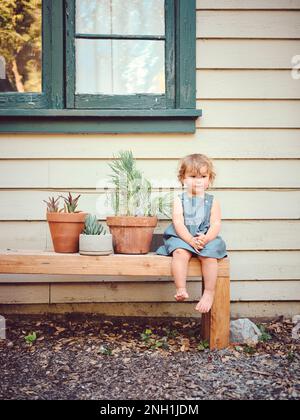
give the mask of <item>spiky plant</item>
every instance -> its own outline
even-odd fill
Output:
[[[113,173],[110,177],[115,187],[115,191],[111,195],[111,199],[115,214],[133,215],[133,210],[136,206],[136,200],[139,189],[139,184],[143,174],[136,168],[136,162],[131,151],[120,151],[118,156],[114,156],[115,160],[111,163],[109,165],[113,172]]]
[[[48,197],[48,201],[44,200],[42,201],[46,203],[47,207],[47,211],[50,212],[59,212],[59,201],[60,197],[55,198],[55,197],[51,196],[53,197]]]
[[[173,192],[169,192],[162,195],[160,195],[153,198],[150,205],[151,207],[151,214],[156,214],[159,216],[165,216],[169,219],[173,218],[172,217],[172,206],[174,199]]]
[[[131,151],[120,151],[117,157],[114,156],[115,160],[109,164],[110,168],[114,171],[110,177],[114,186],[114,191],[107,195],[107,202],[109,199],[115,214],[115,215],[138,216],[166,215],[171,218],[170,211],[166,213],[171,207],[172,200],[166,195],[162,197],[152,199],[152,188],[151,184],[136,167],[136,162]]]
[[[79,195],[75,198],[73,198],[70,192],[69,192],[67,197],[61,196],[59,197],[63,198],[64,202],[64,209],[63,207],[64,212],[69,213],[76,213],[80,211],[78,209],[76,212],[76,209],[78,205],[78,201],[81,195]]]
[[[97,217],[93,215],[89,214],[85,219],[85,224],[84,229],[82,233],[86,235],[101,235],[101,234],[105,235],[106,233],[106,231],[102,224],[98,222]]]

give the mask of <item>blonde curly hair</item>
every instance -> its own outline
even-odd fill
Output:
[[[178,173],[177,178],[183,187],[183,182],[186,174],[188,173],[196,175],[201,175],[200,169],[204,167],[207,167],[209,178],[209,187],[211,187],[215,179],[216,175],[213,164],[211,159],[209,159],[206,155],[202,154],[191,154],[182,158],[179,162],[178,169]]]

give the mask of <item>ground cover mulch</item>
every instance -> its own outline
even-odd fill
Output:
[[[234,342],[226,350],[210,351],[200,337],[200,320],[195,319],[153,318],[125,318],[74,315],[24,316],[9,315],[7,319],[7,332],[5,340],[0,340],[0,399],[50,399],[127,400],[175,400],[232,399],[280,399],[297,400],[300,396],[300,344],[290,335],[293,325],[290,320],[280,318],[259,324],[263,333],[262,340],[255,346],[240,345]]]

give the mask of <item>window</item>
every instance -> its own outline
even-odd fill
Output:
[[[42,61],[46,63],[46,50],[50,48],[45,41],[47,37],[42,36],[42,20],[45,27],[49,27],[50,23],[46,15],[42,16],[43,12],[42,7],[42,0],[22,1],[6,1],[0,3],[0,104],[1,108],[39,108],[48,107],[48,91],[42,89]],[[45,70],[43,85],[49,86],[48,74]]]
[[[202,112],[195,109],[195,0],[8,0],[0,3],[0,132],[194,132],[196,119]]]

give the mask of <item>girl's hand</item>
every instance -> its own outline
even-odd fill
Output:
[[[207,242],[206,239],[206,235],[202,233],[201,234],[197,234],[195,238],[196,239],[196,243],[201,247],[201,249],[205,246]]]
[[[203,249],[205,245],[205,241],[204,240],[205,236],[203,233],[192,238],[190,242],[190,245],[196,249],[196,250]]]

